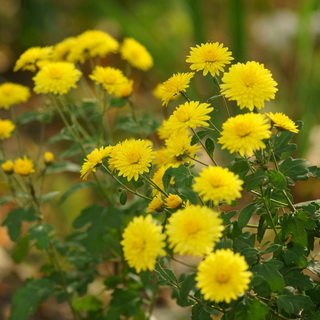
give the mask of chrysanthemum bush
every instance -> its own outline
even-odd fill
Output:
[[[154,319],[153,315],[162,287],[169,287],[178,305],[189,310],[191,319],[204,320],[216,317],[224,319],[319,319],[320,289],[319,283],[320,265],[318,258],[320,211],[319,199],[297,204],[290,191],[297,181],[320,176],[320,170],[303,159],[293,157],[297,146],[291,141],[302,128],[302,122],[292,120],[281,112],[271,112],[266,102],[274,99],[279,88],[271,72],[260,62],[236,63],[228,48],[219,43],[206,43],[192,47],[186,61],[192,72],[174,71],[173,75],[155,88],[154,94],[163,101],[157,104],[170,115],[160,123],[150,114],[137,113],[134,98],[138,86],[128,72],[131,67],[145,72],[153,66],[152,57],[145,47],[134,39],[126,38],[120,43],[105,32],[90,30],[76,37],[66,39],[52,47],[28,49],[17,61],[14,70],[33,71],[34,93],[42,95],[44,108],[15,117],[15,110],[30,97],[30,89],[17,84],[5,83],[0,85],[0,105],[9,115],[0,121],[0,139],[17,141],[16,154],[9,154],[2,146],[2,174],[8,184],[8,195],[2,198],[1,203],[10,202],[14,207],[3,222],[16,246],[12,252],[16,264],[28,259],[28,253],[38,251],[44,262],[36,277],[28,278],[12,299],[11,320],[27,320],[40,303],[52,295],[61,303],[68,303],[73,319],[107,320],[124,319]],[[61,203],[77,190],[91,187],[95,196],[94,203],[83,210],[73,223],[73,232],[62,239],[43,215],[43,208],[55,202]],[[60,117],[65,127],[39,149],[41,157],[36,157],[20,143],[19,127],[38,120],[45,127],[55,114]],[[44,178],[48,175],[76,170],[77,180],[63,195],[54,189],[43,195]],[[192,101],[188,93],[194,77],[204,77],[210,86],[206,101]],[[48,146],[65,139],[69,145],[62,155],[53,154]],[[94,295],[89,288],[91,283],[97,281],[104,285],[101,295]],[[131,110],[130,117],[121,115],[123,106]],[[107,59],[110,54],[118,56],[110,66]],[[227,152],[232,162],[223,161],[224,156]],[[102,298],[108,292],[109,299]]]

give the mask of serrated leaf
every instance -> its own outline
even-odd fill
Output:
[[[300,268],[304,268],[308,265],[307,259],[304,247],[297,243],[293,243],[293,245],[286,250],[283,255],[284,262],[289,266],[295,266]]]
[[[35,240],[36,244],[39,249],[46,250],[50,247],[49,246],[50,233],[53,229],[53,226],[48,224],[38,224],[33,226],[29,229],[30,239],[31,240]]]
[[[15,263],[20,263],[24,260],[27,255],[29,251],[29,235],[26,235],[18,241],[12,253],[12,257]]]
[[[282,246],[279,244],[274,243],[270,245],[267,249],[262,252],[262,254],[266,254],[278,251]]]
[[[290,286],[296,288],[297,288],[302,291],[305,291],[313,288],[313,283],[311,279],[308,275],[303,274],[300,270],[294,269],[290,270],[284,274],[284,278],[286,285],[286,286]]]
[[[241,210],[241,211],[238,217],[238,225],[240,229],[244,228],[247,224],[252,216],[256,211],[257,207],[257,204],[255,203],[251,203]]]
[[[255,172],[251,174],[246,176],[244,179],[244,184],[243,186],[245,190],[250,191],[256,189],[259,185],[267,176],[267,175],[266,171],[265,171],[260,168],[258,168]]]
[[[309,171],[310,164],[304,159],[294,159],[290,157],[286,159],[279,165],[279,170],[286,176],[292,179],[293,180],[306,180],[308,179]]]
[[[285,189],[287,186],[287,181],[284,175],[279,171],[272,170],[268,170],[268,175],[269,181],[272,185],[274,187],[277,189]]]
[[[202,130],[204,131],[199,131],[198,130],[197,135],[194,135],[191,140],[191,145],[194,145],[199,142],[199,137],[202,140],[205,136],[210,134],[212,133],[208,130]]]
[[[230,165],[228,169],[238,175],[241,179],[245,179],[244,178],[250,169],[248,162],[245,159],[241,158],[236,158]]]
[[[197,304],[195,304],[192,308],[192,314],[191,319],[194,320],[212,320],[210,313],[209,313],[205,310],[204,306]]]
[[[187,302],[187,306],[189,304],[188,301],[188,296],[190,292],[194,287],[196,283],[195,278],[195,274],[193,273],[189,273],[191,274],[185,274],[184,280],[180,283],[180,289],[179,293],[180,297],[181,300],[185,300]]]
[[[299,295],[301,294],[293,295],[286,294],[284,295],[280,295],[276,297],[276,302],[280,310],[283,310],[290,314],[292,313],[297,314],[303,309],[308,310],[314,307],[314,305],[310,298],[307,296]]]

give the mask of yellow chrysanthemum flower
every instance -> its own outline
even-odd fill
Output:
[[[294,133],[298,133],[299,131],[298,127],[289,117],[282,113],[276,112],[278,113],[268,113],[266,114],[271,120],[274,126],[280,129],[281,130],[285,130],[290,131]]]
[[[259,150],[265,148],[265,143],[264,145],[263,139],[267,139],[271,136],[270,125],[268,121],[267,117],[261,114],[251,113],[241,114],[234,117],[230,118],[223,124],[222,129],[221,136],[218,140],[219,143],[222,144],[222,149],[228,149],[231,153],[238,152],[243,157],[246,153],[249,157],[253,155],[254,150]]]
[[[163,202],[160,195],[156,195],[158,196],[153,197],[152,201],[149,204],[146,211],[147,213],[156,212],[161,212],[163,209]]]
[[[84,159],[85,162],[83,163],[82,168],[80,172],[80,177],[84,180],[86,180],[91,172],[96,172],[96,167],[103,162],[104,159],[109,156],[111,152],[113,147],[112,146],[109,146],[105,147],[95,148],[91,153],[86,156],[86,159]]]
[[[0,108],[9,109],[9,107],[15,104],[17,104],[25,102],[29,99],[30,95],[30,91],[29,88],[22,85],[9,82],[7,82],[0,85]]]
[[[120,176],[126,177],[129,182],[131,179],[138,180],[139,176],[145,172],[149,172],[149,168],[154,157],[154,152],[153,152],[149,141],[145,140],[137,139],[139,140],[126,140],[121,142],[117,145],[115,153],[111,153],[109,162],[115,169],[119,171],[118,174]]]
[[[67,62],[50,62],[43,67],[33,78],[35,84],[34,91],[39,94],[42,93],[46,94],[48,93],[52,93],[56,95],[63,95],[68,93],[71,88],[76,88],[76,82],[81,78],[81,72],[75,68],[74,64]]]
[[[173,113],[169,118],[166,124],[167,130],[175,132],[177,130],[184,128],[190,128],[194,129],[201,126],[210,126],[207,122],[210,118],[209,113],[213,111],[213,107],[210,107],[210,104],[206,103],[201,103],[197,101],[191,101],[183,104],[176,108],[176,109]]]
[[[248,269],[248,265],[243,257],[238,253],[234,253],[229,249],[220,249],[209,255],[203,260],[199,264],[196,278],[198,287],[206,300],[210,300],[216,302],[224,302],[229,303],[233,300],[235,300],[249,288],[252,274]]]
[[[43,158],[46,165],[49,165],[54,162],[55,158],[53,153],[48,151],[44,153]]]
[[[107,33],[99,30],[88,30],[76,37],[76,41],[71,51],[68,56],[68,61],[84,63],[86,59],[93,58],[98,56],[102,58],[111,53],[115,53],[118,51],[119,45],[118,41],[116,40]]]
[[[2,170],[7,174],[9,174],[13,173],[14,167],[14,163],[10,160],[6,160],[8,161],[3,162],[1,165]]]
[[[123,98],[127,98],[132,94],[133,90],[133,80],[128,80],[130,79],[125,78],[125,81],[118,85],[115,90],[114,93],[115,96],[118,97]]]
[[[121,58],[127,61],[134,67],[141,70],[146,71],[150,69],[153,65],[153,61],[152,57],[145,47],[133,38],[125,38],[122,44],[120,50]]]
[[[166,205],[167,207],[172,209],[176,209],[180,207],[183,201],[182,200],[178,195],[173,194],[169,194],[169,195],[165,200]]]
[[[223,84],[220,85],[222,94],[229,100],[235,100],[241,109],[246,108],[253,112],[254,107],[260,109],[264,107],[264,102],[275,98],[275,94],[278,90],[276,87],[278,82],[275,82],[270,71],[264,68],[264,65],[253,61],[250,61],[245,64],[239,63],[231,66],[228,72],[224,73],[222,80]]]
[[[135,217],[132,222],[129,223],[123,234],[123,240],[120,242],[123,247],[124,256],[130,267],[134,268],[138,272],[146,270],[152,271],[155,266],[157,257],[165,254],[164,248],[165,244],[164,240],[165,236],[161,231],[162,227],[158,225],[152,220],[152,216],[149,215],[145,217]]]
[[[220,218],[218,213],[207,207],[191,205],[186,208],[176,211],[169,219],[169,223],[166,227],[166,231],[170,245],[174,252],[182,255],[186,254],[194,256],[201,256],[208,253],[213,250],[215,244],[222,235],[224,228],[222,224],[222,219]]]
[[[239,176],[225,168],[209,166],[201,170],[199,177],[194,178],[193,190],[199,194],[203,199],[205,201],[213,201],[214,205],[218,205],[220,201],[225,200],[229,204],[234,200],[241,197],[241,193],[243,181],[239,179]]]
[[[71,51],[75,45],[77,40],[75,37],[69,37],[58,43],[53,47],[52,58],[53,61],[69,61],[68,58],[69,55]]]
[[[166,81],[163,84],[161,95],[162,105],[163,105],[167,106],[170,100],[174,97],[180,94],[180,92],[185,92],[185,89],[189,87],[189,83],[191,79],[194,75],[194,71],[189,73],[179,73],[175,74]]]
[[[12,132],[15,128],[15,124],[10,120],[4,120],[0,119],[0,140],[3,140],[10,137]]]
[[[51,60],[52,51],[52,47],[33,47],[28,49],[19,57],[19,58],[16,62],[14,67],[14,71],[17,71],[21,69],[24,70],[28,70],[34,72],[41,68],[43,66],[48,62]]]
[[[168,165],[163,165],[153,174],[152,181],[162,190],[164,190],[163,177],[166,171],[169,167]],[[154,188],[152,190],[153,195],[161,195],[161,193],[158,189]],[[172,178],[170,182],[170,184],[174,184],[174,178]],[[172,167],[176,167],[178,165],[172,165]]]
[[[14,173],[15,173],[22,176],[27,176],[35,172],[34,165],[33,161],[25,156],[23,158],[19,158],[14,161],[14,168],[13,166]]]
[[[219,75],[220,71],[223,72],[224,68],[226,64],[230,64],[233,59],[232,54],[227,48],[217,42],[213,43],[207,43],[196,46],[191,48],[190,54],[187,58],[186,62],[191,63],[190,69],[193,70],[199,71],[203,70],[204,77],[209,72],[212,76]]]
[[[152,92],[154,96],[155,98],[156,96],[156,98],[161,100],[164,87],[164,84],[163,83],[159,83]],[[174,96],[169,100],[174,100],[178,98],[177,94],[176,96]]]

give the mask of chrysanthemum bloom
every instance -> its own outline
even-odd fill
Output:
[[[118,175],[121,176],[126,177],[129,182],[131,179],[138,180],[139,176],[145,172],[149,172],[149,168],[154,157],[154,152],[153,152],[149,141],[145,140],[137,139],[139,140],[126,140],[118,144],[115,154],[111,152],[110,158],[110,162],[116,170],[119,170]]]
[[[46,165],[49,165],[54,162],[55,158],[53,153],[48,151],[44,153],[43,158]]]
[[[159,127],[158,126],[157,133],[160,139],[164,140],[170,137],[175,130],[171,127],[169,120],[164,119]]]
[[[93,58],[98,56],[102,58],[106,56],[111,53],[115,53],[118,51],[119,45],[118,41],[116,40],[107,33],[99,30],[88,30],[76,37],[76,41],[68,57],[68,61],[84,63],[86,59]]]
[[[278,90],[276,87],[278,82],[275,82],[270,71],[264,68],[264,65],[253,61],[245,63],[238,63],[231,66],[228,72],[224,73],[222,80],[223,84],[220,85],[222,94],[229,100],[235,100],[241,109],[248,108],[251,112],[255,107],[259,109],[264,108],[264,102],[275,98],[275,94]]]
[[[189,72],[191,73],[179,73],[175,74],[166,81],[163,84],[161,95],[162,105],[163,105],[167,106],[170,100],[174,97],[180,94],[180,92],[185,92],[186,88],[190,87],[189,86],[190,79],[194,76],[194,72]]]
[[[34,165],[33,161],[25,156],[23,158],[19,158],[14,161],[14,168],[13,166],[14,173],[15,173],[22,176],[27,176],[35,172]]]
[[[225,200],[229,204],[234,200],[241,197],[241,193],[243,181],[239,179],[239,176],[225,168],[219,167],[207,166],[200,172],[199,177],[194,178],[193,190],[199,194],[203,199],[205,201],[213,201],[214,205],[218,205],[220,201]]]
[[[281,130],[285,130],[290,131],[294,133],[298,133],[299,131],[298,127],[289,117],[282,113],[276,112],[278,113],[268,113],[266,114],[271,120],[274,126]]]
[[[114,92],[114,95],[117,97],[123,98],[127,98],[132,94],[133,90],[133,80],[128,80],[130,79],[125,78],[125,81],[119,84],[116,88]]]
[[[71,88],[76,88],[76,82],[81,78],[81,72],[75,68],[74,64],[67,62],[50,62],[43,67],[33,78],[35,84],[34,91],[39,94],[44,93],[44,94],[51,93],[58,95],[63,95],[68,93]]]
[[[30,91],[29,88],[22,85],[9,82],[7,82],[0,85],[0,108],[9,109],[9,107],[15,104],[17,104],[25,102],[29,99],[30,95]]]
[[[169,167],[168,165],[163,165],[153,174],[152,181],[162,190],[164,190],[163,177],[166,171]],[[153,189],[152,191],[153,195],[161,195],[161,193],[158,189],[154,188]],[[174,184],[174,178],[171,178],[170,183],[170,184]],[[172,165],[172,167],[176,167],[178,165]]]
[[[151,215],[144,217],[135,217],[132,222],[129,223],[123,234],[123,240],[120,242],[123,248],[124,256],[130,267],[135,268],[137,272],[148,270],[152,271],[155,267],[157,257],[165,254],[164,248],[166,243],[164,242],[165,236],[161,231],[162,227],[156,224],[152,219]]]
[[[94,70],[90,78],[96,82],[97,84],[102,85],[109,94],[113,94],[118,90],[121,85],[125,84],[128,80],[124,75],[121,70],[111,67],[105,67],[97,66]]]
[[[19,58],[16,62],[14,67],[14,71],[17,71],[21,69],[24,70],[28,70],[34,72],[41,68],[44,65],[51,60],[52,48],[53,47],[34,47],[27,49]]]
[[[12,161],[10,160],[6,160],[8,161],[3,162],[1,165],[2,170],[7,174],[9,174],[13,173],[14,165]]]
[[[210,107],[210,104],[206,103],[201,103],[197,101],[191,101],[183,104],[176,108],[172,115],[170,116],[166,125],[169,130],[174,131],[178,130],[182,128],[190,128],[194,129],[201,126],[209,126],[208,122],[206,121],[210,119],[209,113],[213,111],[213,107]]]
[[[178,195],[173,194],[169,194],[169,195],[165,200],[166,205],[167,207],[172,209],[176,209],[180,207],[183,201],[182,200]]]
[[[52,58],[53,61],[69,61],[68,58],[68,56],[75,45],[77,40],[76,39],[75,37],[69,37],[58,43],[53,47]]]
[[[156,98],[161,100],[162,98],[163,91],[164,87],[164,84],[163,83],[159,83],[152,92],[154,96],[155,98],[156,96]],[[174,100],[178,98],[177,94],[176,96],[174,96],[169,100]]]
[[[141,70],[146,71],[150,69],[153,65],[153,58],[144,46],[134,39],[132,38],[125,38],[120,48],[120,52],[122,59],[126,60],[127,61],[134,67]]]
[[[217,42],[213,43],[207,43],[199,45],[191,48],[190,54],[187,58],[186,62],[191,63],[190,69],[193,70],[199,71],[203,70],[204,77],[209,71],[212,76],[219,75],[220,71],[223,72],[224,68],[226,64],[230,64],[233,59],[232,54],[227,48]]]
[[[235,300],[249,288],[252,274],[248,269],[248,265],[243,257],[239,253],[235,253],[228,249],[220,249],[210,254],[203,260],[199,264],[196,278],[198,287],[206,300],[210,300],[218,303],[223,302],[229,303],[233,300]]]
[[[201,256],[208,253],[213,250],[214,245],[222,235],[224,228],[222,224],[222,219],[220,218],[218,213],[207,207],[191,205],[186,208],[176,211],[169,219],[169,223],[166,227],[166,231],[170,245],[174,252],[182,255],[186,254],[194,256]]]
[[[12,132],[15,128],[15,124],[10,120],[4,120],[0,119],[0,140],[3,140],[10,137]]]
[[[265,143],[264,145],[263,139],[267,139],[271,136],[270,125],[268,121],[267,117],[261,114],[251,113],[247,113],[245,114],[241,114],[234,117],[230,118],[223,124],[222,129],[221,136],[218,140],[219,143],[222,144],[222,149],[228,149],[230,153],[237,152],[243,157],[246,153],[249,157],[253,155],[254,150],[259,150],[265,148]]]
[[[104,159],[109,156],[112,150],[112,146],[109,146],[105,147],[95,148],[91,153],[87,155],[86,159],[84,159],[85,162],[83,163],[82,168],[80,172],[80,177],[84,180],[86,180],[91,172],[96,172],[96,167],[103,162]]]
[[[153,197],[152,201],[149,204],[146,211],[148,213],[155,212],[161,212],[163,209],[163,202],[160,195],[156,195],[158,196]]]

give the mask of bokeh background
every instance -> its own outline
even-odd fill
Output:
[[[282,111],[295,120],[300,119],[305,123],[303,129],[296,138],[299,148],[297,156],[306,158],[314,165],[320,165],[320,0],[112,0],[0,0],[0,82],[11,81],[32,86],[32,74],[25,72],[12,73],[13,65],[20,54],[30,47],[52,45],[69,36],[75,36],[88,29],[99,29],[107,32],[119,40],[125,37],[133,37],[146,46],[154,58],[154,67],[145,74],[136,76],[140,83],[138,95],[141,108],[158,110],[155,115],[162,114],[160,103],[150,95],[156,84],[165,80],[174,73],[189,71],[185,60],[191,46],[209,41],[223,43],[232,50],[236,62],[244,62],[254,60],[264,64],[273,74],[279,89],[275,100],[267,104],[267,111]],[[14,270],[20,277],[13,277],[12,270],[13,266],[5,251],[0,251],[0,261],[4,261],[0,266],[0,308],[5,315],[10,305],[10,295],[20,283],[20,278],[25,278],[33,274],[31,266],[23,266],[22,270]],[[91,200],[91,195],[81,191],[65,203],[60,210],[50,218],[58,227],[62,235],[67,232],[71,221]],[[294,191],[297,201],[320,198],[319,184],[313,180],[307,184],[303,182],[297,184]],[[191,96],[201,99],[208,99],[208,83],[199,80],[191,90]],[[72,182],[73,177],[60,176],[51,182],[50,188],[67,188]],[[38,127],[36,125],[26,132],[31,149],[36,144]],[[5,230],[1,230],[0,244],[7,248],[11,245],[5,234]],[[25,108],[36,109],[41,100],[33,98]],[[0,207],[1,220],[8,208]],[[52,124],[49,135],[55,132],[56,124]],[[4,188],[1,184],[0,194],[4,194]],[[168,306],[171,302],[165,301],[163,306]]]

